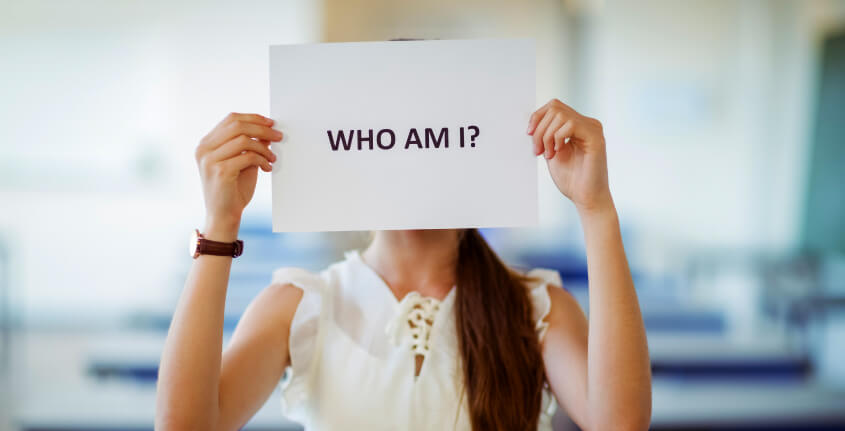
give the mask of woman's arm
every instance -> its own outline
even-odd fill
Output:
[[[544,341],[543,354],[550,383],[556,395],[576,423],[589,430],[620,429],[648,429],[651,412],[651,377],[645,330],[622,242],[617,214],[608,186],[604,136],[599,121],[582,116],[558,100],[553,100],[532,115],[528,133],[534,136],[535,154],[545,154],[553,180],[562,193],[575,203],[584,230],[589,280],[589,326],[575,300],[560,289],[550,288],[552,310],[548,319],[550,326]]]
[[[251,304],[239,323],[225,355],[221,355],[225,298],[232,257],[201,255],[193,263],[171,323],[160,364],[157,392],[156,429],[236,429],[244,424],[264,402],[281,376],[288,359],[287,341],[289,324],[301,296],[299,289],[291,286],[273,285],[263,291]],[[275,157],[268,147],[270,141],[282,139],[280,133],[270,128],[272,121],[254,114],[230,114],[203,139],[196,151],[205,196],[207,219],[204,233],[209,240],[230,242],[236,240],[242,211],[252,197],[259,168],[269,172]]]

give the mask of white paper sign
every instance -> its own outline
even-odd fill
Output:
[[[529,116],[535,107],[535,48],[532,40],[436,40],[286,45],[270,46],[270,107],[275,126],[286,137],[271,148],[278,157],[272,172],[273,231],[326,231],[524,226],[537,224],[537,165],[526,130]]]

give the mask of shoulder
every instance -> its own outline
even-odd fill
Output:
[[[562,287],[562,280],[559,272],[555,270],[543,268],[535,268],[523,273],[522,274],[524,283],[529,292],[530,297],[534,306],[543,309],[543,316],[549,313],[551,307],[554,303],[559,301],[558,297],[560,292],[566,294]]]
[[[252,327],[259,326],[267,326],[279,329],[284,332],[288,330],[306,289],[317,289],[316,275],[303,268],[282,268],[275,270],[270,283],[260,291],[258,295],[251,301],[240,321],[238,326]]]
[[[584,318],[583,311],[573,295],[559,286],[548,285],[547,290],[551,304],[551,308],[548,319],[551,326],[555,326],[555,322],[557,322],[574,319],[580,319]]]
[[[298,267],[282,267],[273,271],[271,282],[255,299],[265,301],[271,306],[275,306],[276,310],[288,313],[292,316],[300,302],[305,303],[319,303],[331,284],[331,272],[336,264],[317,272]]]
[[[530,288],[535,288],[541,285],[554,285],[558,287],[562,287],[562,282],[560,274],[557,270],[555,270],[544,268],[534,268],[524,273],[525,276],[529,278],[527,285]]]
[[[563,288],[560,273],[555,270],[543,268],[535,268],[523,273],[527,278],[525,284],[528,289],[533,308],[533,316],[537,324],[537,329],[542,340],[547,331],[553,332],[580,327],[586,320],[584,314],[574,296]]]
[[[564,289],[560,273],[556,270],[541,268],[534,268],[524,274],[528,279],[525,286],[531,291],[532,296],[540,298],[547,298],[551,306],[549,313],[553,315],[565,312],[580,310],[580,306],[573,296],[568,291]]]
[[[299,267],[282,267],[273,271],[270,283],[251,301],[242,318],[242,324],[249,326],[258,325],[269,325],[287,331],[301,303],[314,302],[308,298],[326,289],[323,273],[316,273]]]
[[[298,267],[281,267],[273,271],[271,283],[259,295],[255,300],[266,303],[268,308],[281,312],[291,326],[317,320],[323,313],[333,303],[341,285],[347,277],[347,260],[342,260],[331,264],[318,272]]]
[[[559,285],[549,283],[543,287],[549,299],[549,311],[545,319],[548,335],[542,341],[545,346],[547,338],[557,341],[567,340],[567,343],[573,343],[582,347],[586,345],[588,329],[588,320],[582,308],[574,296]]]
[[[325,273],[328,269],[318,273],[313,272],[303,268],[295,267],[282,267],[273,271],[272,277],[269,289],[276,287],[297,288],[301,290],[312,290],[324,288],[325,280]]]

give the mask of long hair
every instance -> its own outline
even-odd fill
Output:
[[[476,229],[464,230],[459,242],[456,281],[456,328],[464,378],[464,389],[473,431],[500,430],[536,430],[542,402],[542,393],[545,377],[539,342],[532,320],[532,307],[525,284],[527,278],[509,269],[499,258]]]

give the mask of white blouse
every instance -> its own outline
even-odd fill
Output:
[[[309,431],[350,429],[383,430],[471,430],[465,396],[461,399],[463,380],[453,312],[455,286],[442,301],[412,292],[399,301],[378,274],[362,260],[357,251],[348,251],[344,260],[333,264],[317,274],[298,268],[280,268],[273,273],[273,283],[293,284],[304,291],[291,324],[289,346],[291,364],[281,382],[283,412],[287,417],[300,423]],[[558,271],[535,269],[527,273],[543,281],[528,285],[538,337],[542,337],[548,325],[544,320],[551,306],[546,284],[562,285]],[[538,430],[551,430],[551,418],[557,404],[547,386],[543,391],[543,403]],[[421,368],[416,376],[417,355],[422,355]]]

